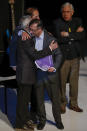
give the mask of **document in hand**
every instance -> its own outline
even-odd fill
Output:
[[[52,55],[48,55],[50,56],[47,56],[43,58],[36,60],[35,63],[37,67],[38,68],[42,70],[43,71],[47,71],[49,67],[53,67],[53,62]]]

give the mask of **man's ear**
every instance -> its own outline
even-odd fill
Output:
[[[74,11],[72,11],[72,15],[74,15]]]

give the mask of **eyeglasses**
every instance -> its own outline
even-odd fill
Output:
[[[39,15],[32,15],[32,18],[35,19],[39,19]]]
[[[34,29],[30,28],[30,31],[35,32],[40,28],[38,28]]]
[[[71,13],[73,11],[62,11],[62,13]]]

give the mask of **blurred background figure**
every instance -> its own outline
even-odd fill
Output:
[[[69,109],[70,109],[77,112],[83,112],[83,111],[78,105],[78,88],[79,72],[80,62],[80,58],[84,59],[80,45],[81,44],[80,41],[82,42],[82,41],[85,37],[85,32],[84,28],[82,24],[82,20],[81,19],[77,17],[73,17],[74,12],[74,8],[72,4],[67,2],[62,5],[61,10],[62,18],[60,18],[54,22],[56,37],[58,40],[60,45],[61,51],[62,51],[64,60],[60,71],[61,77],[61,113],[65,113],[66,111],[66,106],[68,103],[67,99],[66,98],[66,87],[67,81],[69,84]]]
[[[32,19],[40,19],[39,15],[39,11],[38,8],[34,7],[30,7],[26,9],[25,14],[26,15],[30,15]]]

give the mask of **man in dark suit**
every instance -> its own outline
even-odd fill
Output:
[[[30,101],[31,95],[32,85],[35,84],[36,80],[35,69],[34,60],[48,55],[52,53],[51,49],[57,48],[57,44],[54,46],[53,42],[51,42],[51,45],[47,47],[47,48],[42,51],[39,51],[39,52],[35,50],[34,43],[32,39],[30,39],[23,41],[22,40],[21,36],[19,36],[17,40],[17,49],[16,60],[17,58],[16,65],[16,77],[18,85],[17,96],[17,101],[16,118],[16,130],[19,130],[21,128],[25,129],[32,128],[31,124],[30,126],[30,121],[29,121],[31,118],[28,110],[29,106],[28,108],[29,103],[31,100]],[[31,17],[29,16],[23,16],[20,20],[20,25],[23,30],[27,32],[29,31],[29,23],[31,19]]]
[[[10,58],[9,56],[10,60],[10,67],[12,67],[12,69],[16,71],[16,56],[15,58],[16,54],[16,51],[17,43],[18,31],[19,33],[21,29],[20,25],[19,27],[18,25],[13,33],[12,38],[10,42],[10,56],[9,54]],[[35,94],[35,90],[33,85],[32,91],[31,100],[31,106],[30,111],[32,115],[32,120],[35,121],[36,121],[36,117],[35,116],[37,108],[36,101],[35,96],[34,98]],[[34,18],[40,19],[39,16],[39,12],[37,8],[35,7],[30,7],[25,10],[25,15],[30,15],[32,19],[36,19]],[[21,32],[22,38],[22,40],[30,39],[30,37],[28,33],[24,31]]]
[[[63,4],[61,8],[62,18],[57,19],[54,23],[55,29],[54,31],[59,42],[61,50],[62,50],[63,54],[64,61],[62,66],[61,69],[61,113],[65,113],[66,111],[66,106],[68,103],[67,99],[66,98],[66,84],[68,79],[70,89],[69,94],[69,109],[70,109],[77,112],[83,112],[83,111],[78,105],[78,88],[79,72],[80,62],[80,58],[83,58],[84,60],[83,54],[80,45],[81,42],[83,45],[82,41],[84,40],[85,36],[85,31],[82,24],[82,20],[80,18],[74,17],[73,16],[74,12],[74,8],[72,4],[67,2]]]
[[[52,103],[52,108],[53,114],[56,124],[57,128],[60,129],[64,129],[64,127],[62,123],[60,111],[60,99],[59,95],[60,91],[59,76],[59,70],[62,60],[62,55],[60,49],[61,48],[59,48],[55,49],[52,53],[52,55],[54,66],[55,67],[51,67],[48,69],[49,70],[45,72],[39,69],[37,69],[37,75],[36,92],[37,96],[38,112],[39,124],[37,125],[37,129],[40,130],[42,130],[44,127],[46,123],[46,116],[44,102],[44,89],[46,86],[47,91]],[[53,40],[55,41],[56,39],[50,34],[45,30],[43,28],[43,24],[41,20],[36,19],[31,21],[29,26],[30,28],[30,32],[36,37],[34,38],[35,44],[35,49],[39,51],[42,50],[48,46],[51,42]]]

